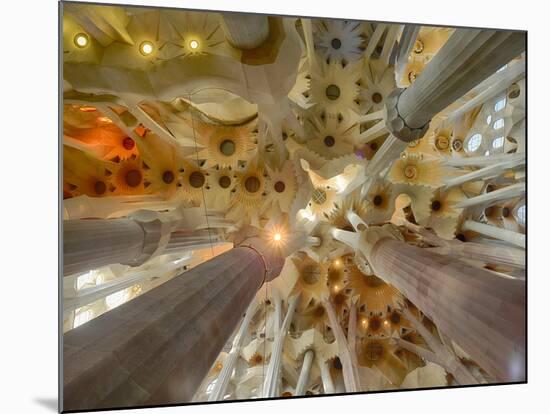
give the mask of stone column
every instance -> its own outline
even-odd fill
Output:
[[[306,391],[309,380],[309,376],[313,360],[315,355],[313,350],[309,348],[304,354],[304,356],[301,370],[295,391],[295,395],[299,396],[300,395],[304,395]]]
[[[469,182],[499,176],[503,172],[507,170],[515,169],[525,164],[524,160],[519,159],[512,162],[506,162],[498,163],[484,167],[475,171],[472,171],[459,176],[446,179],[443,189],[447,189],[453,187]]]
[[[521,182],[508,186],[464,200],[455,204],[455,208],[465,208],[482,205],[487,206],[491,205],[514,198],[522,196],[525,194],[526,188],[525,182]]]
[[[267,15],[254,14],[228,13],[222,13],[225,33],[228,40],[234,47],[244,50],[253,49],[261,45],[269,37],[269,24]]]
[[[360,391],[360,384],[356,362],[351,351],[345,335],[339,322],[333,306],[329,299],[323,300],[323,304],[327,312],[332,330],[334,334],[338,347],[339,353],[339,357],[342,363],[344,380],[346,392],[356,392]]]
[[[487,224],[481,223],[471,220],[466,220],[462,226],[462,231],[469,230],[490,237],[507,242],[514,245],[525,249],[525,234],[520,233],[510,230],[502,228]]]
[[[386,123],[389,131],[399,139],[408,142],[421,138],[427,130],[432,117],[462,96],[478,84],[525,50],[526,36],[521,32],[467,29],[457,29],[434,57],[427,65],[411,86],[405,89],[397,89],[389,97],[386,105],[387,113]]]
[[[258,307],[258,300],[255,298],[248,308],[238,331],[233,340],[231,349],[224,363],[221,371],[217,378],[214,388],[209,396],[208,401],[219,401],[223,400],[226,390],[236,365],[244,338],[247,332],[251,319],[255,314]]]
[[[298,301],[300,295],[299,294],[289,299],[288,303],[289,303],[288,309],[283,322],[278,331],[273,343],[270,360],[266,373],[266,376],[263,388],[262,395],[265,398],[277,396],[277,390],[279,383],[279,377],[281,369],[282,355],[284,343],[288,329],[289,329]]]
[[[525,381],[525,299],[525,283],[520,280],[504,278],[483,269],[475,268],[451,257],[438,255],[394,239],[378,230],[372,232],[370,228],[366,233],[362,249],[379,277],[392,284],[408,298],[439,327],[442,332],[453,340],[462,348],[483,368],[498,381]]]
[[[153,211],[139,211],[126,218],[108,219],[93,219],[67,220],[63,222],[63,268],[65,276],[79,272],[83,272],[103,266],[118,263],[133,266],[139,266],[151,258],[162,253],[169,253],[194,250],[219,244],[223,239],[217,229],[187,230],[177,228],[178,222],[169,217]]]
[[[329,361],[322,361],[322,359],[319,363],[320,367],[321,375],[324,391],[325,394],[331,394],[335,393],[335,389],[333,380],[330,373]]]
[[[265,241],[255,238],[245,240],[241,245],[206,262],[91,321],[65,334],[63,342],[63,410],[76,410],[184,403],[189,402],[226,342],[235,329],[247,307],[263,283],[278,277],[284,262],[283,256],[272,250]]]
[[[136,222],[130,219],[122,218],[123,219],[100,220],[71,220],[63,222],[63,269],[64,275],[81,272],[113,263],[131,263],[142,254],[144,234],[142,227]]]
[[[504,245],[500,246],[471,242],[449,241],[446,245],[428,249],[442,255],[448,255],[461,258],[478,260],[485,263],[496,264],[500,264],[524,270],[526,261],[526,254],[525,250],[506,246]]]
[[[163,252],[164,254],[185,251],[190,251],[218,245],[224,242],[222,235],[217,232],[216,229],[206,229],[202,230],[177,230],[170,233],[170,237],[166,246]]]

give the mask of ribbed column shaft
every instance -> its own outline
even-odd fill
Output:
[[[256,248],[254,239],[245,247],[237,247],[210,260],[146,293],[71,331],[64,335],[63,369],[64,375],[63,410],[77,410],[179,403],[189,402],[263,282],[277,276],[282,268],[283,259],[270,254],[261,244]]]
[[[447,246],[436,247],[428,249],[439,254],[478,260],[486,263],[507,265],[516,268],[524,269],[526,260],[526,250],[504,246],[500,246],[471,242],[457,242],[451,243]]]
[[[143,229],[136,221],[126,218],[114,219],[70,220],[63,222],[63,270],[65,275],[82,272],[113,263],[130,263],[136,259],[142,254],[145,237],[145,233]]]
[[[369,256],[372,264],[379,276],[402,292],[448,336],[460,346],[490,374],[500,381],[521,381],[525,379],[525,282],[501,277],[482,269],[471,267],[452,257],[438,255],[396,240],[386,238],[376,242]]]

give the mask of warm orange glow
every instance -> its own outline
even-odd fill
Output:
[[[282,237],[283,236],[279,233],[275,233],[273,237],[274,241],[277,241],[275,242],[281,241]]]
[[[337,258],[334,262],[334,265],[337,267],[341,265],[341,261],[338,259]]]
[[[95,107],[91,106],[82,106],[78,109],[83,112],[93,112],[97,110]]]

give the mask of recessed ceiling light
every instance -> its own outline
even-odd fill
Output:
[[[154,47],[152,43],[148,41],[145,41],[140,44],[140,52],[144,55],[146,56],[151,54],[153,51]]]
[[[75,35],[74,40],[75,45],[80,48],[83,48],[87,46],[89,42],[89,36],[85,33],[79,33]]]

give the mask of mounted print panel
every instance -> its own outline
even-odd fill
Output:
[[[303,17],[61,2],[62,213],[62,344],[61,399],[64,412],[228,401],[526,382],[526,32]]]

